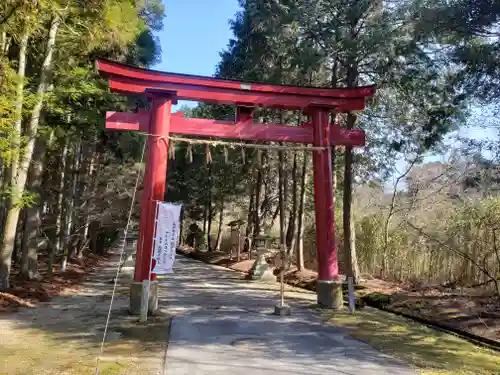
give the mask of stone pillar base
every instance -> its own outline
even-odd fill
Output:
[[[143,284],[140,282],[132,282],[130,288],[130,301],[129,310],[130,314],[135,315],[140,315],[141,305],[141,301],[143,290]],[[155,313],[158,309],[158,281],[150,281],[150,288],[148,308],[148,313],[151,314]]]
[[[341,281],[331,281],[317,280],[316,286],[317,300],[318,304],[321,308],[337,310],[341,310],[343,307],[343,292],[342,287],[343,285]]]
[[[275,305],[274,310],[274,314],[276,315],[283,316],[287,316],[291,315],[291,308],[289,305],[285,304],[281,305],[281,303],[279,303]]]

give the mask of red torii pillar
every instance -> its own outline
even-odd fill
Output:
[[[100,73],[108,77],[110,89],[126,94],[143,94],[151,98],[152,106],[149,112],[128,113],[108,112],[106,116],[106,128],[113,129],[141,131],[148,134],[146,166],[134,279],[131,289],[130,309],[133,314],[139,314],[143,280],[148,280],[150,273],[150,259],[152,254],[156,200],[164,200],[168,154],[168,135],[174,134],[260,141],[275,141],[310,144],[324,149],[313,152],[316,241],[318,266],[317,297],[319,306],[336,309],[342,307],[342,288],[339,280],[337,254],[335,243],[333,196],[332,185],[331,147],[336,145],[353,146],[363,146],[365,142],[364,132],[357,130],[343,130],[336,124],[330,124],[330,113],[335,112],[360,110],[364,108],[366,98],[373,97],[375,86],[338,89],[329,89],[262,84],[161,72],[133,67],[106,60],[98,60],[96,65]],[[190,100],[222,104],[233,104],[237,106],[237,117],[235,122],[200,119],[183,118],[181,114],[171,114],[171,105],[178,100]],[[276,124],[257,124],[253,122],[253,107],[266,107],[299,110],[311,116],[311,122],[295,126]],[[157,307],[157,283],[151,282],[150,311]],[[156,280],[153,273],[150,280]]]

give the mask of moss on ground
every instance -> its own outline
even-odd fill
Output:
[[[346,312],[335,312],[330,318],[330,324],[343,328],[354,338],[367,343],[378,350],[400,360],[421,371],[421,375],[498,375],[500,371],[500,353],[487,349],[479,347],[469,342],[452,335],[432,329],[416,322],[372,308],[367,307],[351,315]]]
[[[98,348],[97,344],[86,345],[68,340],[61,341],[57,335],[30,329],[16,329],[15,335],[9,336],[13,339],[0,346],[0,375],[40,375],[44,374],[63,375],[86,375],[94,373]],[[107,352],[108,357],[113,355],[113,359],[102,360],[99,375],[107,375],[128,374],[136,365],[126,357],[125,353],[130,356],[138,349],[136,344],[128,343],[116,351],[112,346]]]
[[[101,366],[99,373],[99,375],[118,375],[122,373],[124,371],[126,371],[126,367],[122,364],[118,363],[106,363]]]
[[[64,334],[51,332],[46,330],[27,329],[14,326],[9,330],[5,325],[1,330],[9,334],[10,340],[0,345],[0,375],[86,375],[94,373],[100,344],[99,338],[86,335]],[[156,373],[159,368],[151,368],[147,366],[161,366],[158,362],[162,361],[168,338],[168,317],[151,318],[151,324],[147,326],[139,325],[130,321],[124,322],[119,326],[111,328],[116,332],[120,332],[122,337],[116,340],[108,341],[105,346],[103,356],[99,365],[99,375],[123,375]],[[152,353],[156,356],[159,361],[151,361]]]

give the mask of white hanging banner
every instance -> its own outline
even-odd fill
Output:
[[[178,244],[180,232],[180,217],[182,205],[162,202],[158,202],[157,210],[156,231],[155,242],[153,254],[153,258],[156,262],[155,266],[152,272],[156,274],[167,274],[172,272],[172,268],[175,260],[176,249]]]

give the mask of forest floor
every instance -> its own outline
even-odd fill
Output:
[[[44,278],[21,286],[15,277],[12,289],[0,296],[3,310],[0,314],[0,330],[2,338],[0,348],[0,375],[86,375],[94,373],[102,339],[113,286],[112,282],[116,274],[117,254],[112,252],[108,258],[90,256],[82,263],[69,265],[67,273],[59,275],[57,271],[50,281]],[[106,342],[99,366],[99,375],[157,374],[163,369],[170,317],[165,314],[149,319],[148,326],[137,324],[137,317],[133,317],[128,314],[128,292],[130,280],[121,276],[115,298]]]
[[[39,260],[39,278],[29,281],[21,279],[19,275],[19,269],[13,268],[10,282],[12,286],[7,290],[0,293],[0,313],[3,312],[15,311],[21,307],[34,307],[64,293],[70,293],[77,290],[88,275],[107,260],[107,256],[100,256],[90,253],[82,259],[76,259],[68,264],[65,272],[61,272],[59,264],[54,265],[53,277],[47,276],[47,259],[43,258]]]
[[[386,308],[409,315],[422,318],[493,340],[500,342],[500,303],[490,295],[485,296],[480,288],[447,288],[440,286],[432,286],[403,284],[394,283],[379,279],[365,277],[359,287],[358,295],[376,302]],[[253,260],[245,260],[246,254],[242,254],[242,261],[238,262],[222,252],[196,252],[189,248],[185,248],[180,251],[186,255],[213,264],[230,268],[247,274],[253,264]],[[315,289],[316,272],[311,270],[298,271],[296,268],[292,268],[285,273],[285,281],[290,285],[314,291]]]

